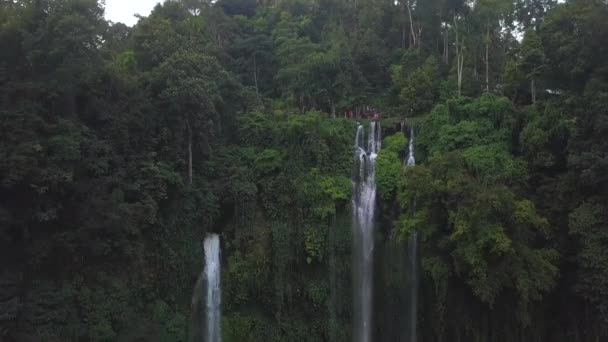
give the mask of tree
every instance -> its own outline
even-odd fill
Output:
[[[538,31],[540,28],[546,14],[557,5],[558,1],[552,0],[516,0],[514,3],[514,16],[520,24],[524,31],[531,29]]]
[[[508,139],[499,131],[508,129],[513,113],[508,101],[485,95],[482,99],[471,102],[461,100],[450,104],[448,120],[447,107],[436,109],[426,120],[418,140],[419,151],[432,141],[432,150],[428,151],[429,159],[408,170],[398,190],[397,198],[403,210],[397,226],[402,240],[415,231],[420,239],[423,257],[422,266],[430,278],[436,302],[437,317],[444,317],[444,329],[454,336],[485,336],[483,322],[477,321],[479,334],[466,332],[460,325],[466,320],[454,306],[447,306],[446,301],[459,286],[444,287],[446,283],[461,282],[474,294],[471,299],[462,301],[469,307],[474,300],[493,308],[517,310],[518,325],[524,327],[528,324],[534,302],[548,294],[555,285],[557,278],[557,252],[550,248],[531,246],[531,240],[550,238],[551,230],[548,220],[541,216],[531,200],[518,196],[518,182],[526,174],[526,165],[509,153]],[[494,124],[487,122],[487,114],[494,114]],[[407,209],[415,201],[416,211]]]
[[[457,83],[457,94],[460,98],[461,94],[463,73],[464,71],[465,51],[465,37],[463,33],[459,27],[459,20],[460,20],[456,14],[454,14],[454,21],[455,39],[456,61]]]
[[[405,66],[401,65],[395,70],[394,81],[399,89],[399,95],[400,99],[403,104],[403,109],[406,116],[414,116],[429,112],[437,100],[439,93],[439,85],[438,81],[439,75],[438,64],[436,58],[432,56],[426,60],[422,66],[406,76]],[[402,80],[403,76],[407,79]]]
[[[485,56],[484,60],[485,66],[485,92],[489,92],[490,88],[490,46],[496,31],[501,26],[501,22],[505,23],[505,27],[509,16],[511,12],[511,3],[507,1],[495,0],[478,0],[475,5],[475,11],[476,11],[480,21],[484,23],[485,29],[484,46],[485,44]]]
[[[223,339],[227,341],[352,341],[352,280],[351,173],[357,124],[338,115],[375,107],[384,137],[376,162],[377,224],[374,233],[377,266],[375,321],[382,321],[372,340],[404,340],[402,320],[412,278],[419,279],[418,339],[426,341],[605,341],[608,335],[608,259],[607,254],[608,194],[608,8],[605,0],[398,0],[284,0],[167,0],[131,28],[104,20],[104,1],[86,0],[0,0],[0,270],[0,341],[185,341],[194,283],[199,292],[203,258],[200,243],[209,231],[221,234]],[[415,128],[416,167],[403,166],[407,151],[404,126]],[[403,264],[419,260],[420,275]]]
[[[546,68],[546,61],[540,38],[534,30],[527,30],[522,43],[522,50],[521,52],[522,56],[521,67],[526,77],[530,82],[530,87],[532,98],[532,102],[535,103],[537,98],[536,91],[536,85],[535,81],[541,77]]]
[[[222,83],[228,82],[229,78],[227,72],[223,70],[215,58],[195,53],[179,52],[169,58],[155,70],[150,85],[152,94],[158,97],[158,104],[167,111],[165,119],[168,124],[176,134],[172,139],[179,144],[184,132],[187,139],[188,180],[191,185],[193,182],[193,145],[197,140],[202,154],[208,156],[218,133],[219,119],[219,109],[222,101]]]
[[[558,6],[551,14],[546,17],[539,34],[543,43],[544,53],[548,62],[548,80],[554,84],[554,88],[581,92],[585,87],[587,82],[597,70],[602,68],[605,61],[598,56],[606,51],[607,29],[603,20],[608,14],[608,8],[602,3],[598,1],[582,1]]]
[[[268,86],[271,81],[270,73],[272,69],[268,70],[272,65],[274,57],[273,51],[274,45],[271,38],[267,35],[260,33],[254,32],[249,35],[236,39],[232,47],[233,56],[238,64],[237,66],[239,73],[244,84],[252,84],[255,88],[256,94],[260,94],[260,87],[265,87],[261,90],[266,90],[266,92],[270,90]]]

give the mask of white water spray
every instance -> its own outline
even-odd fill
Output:
[[[221,342],[220,317],[221,291],[220,279],[221,277],[220,270],[220,243],[218,234],[211,234],[206,237],[204,241],[205,266],[204,271],[206,281],[206,311],[205,334],[206,342]]]
[[[407,166],[415,166],[416,162],[415,160],[414,149],[414,130],[412,126],[411,131],[409,143],[409,152],[407,162]]]
[[[409,292],[409,310],[408,314],[409,318],[409,342],[417,342],[417,313],[418,291],[418,243],[417,232],[413,232],[408,240],[408,250],[410,281]],[[414,147],[415,133],[412,126],[409,142],[409,151],[407,163],[408,168],[416,165],[414,153]],[[415,203],[411,203],[411,210],[415,210]]]
[[[372,312],[373,258],[374,248],[373,233],[376,202],[376,192],[375,165],[377,154],[381,147],[381,130],[380,123],[370,122],[369,132],[366,141],[363,125],[358,125],[355,144],[355,172],[353,172],[353,213],[354,247],[353,253],[354,263],[354,306],[353,337],[356,342],[370,342],[372,338]]]

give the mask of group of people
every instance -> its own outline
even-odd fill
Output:
[[[355,113],[351,110],[347,112],[345,112],[345,118],[352,119],[356,118],[359,119],[359,118],[375,120],[381,119],[382,114],[377,108],[368,106],[364,106],[362,110]]]

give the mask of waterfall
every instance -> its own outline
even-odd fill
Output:
[[[206,342],[221,342],[220,317],[221,289],[220,282],[220,247],[219,236],[216,234],[210,234],[205,238],[204,243],[205,266],[204,271],[205,277],[207,281],[206,294],[206,313],[205,332]]]
[[[381,130],[380,123],[370,122],[369,130],[366,141],[363,125],[359,125],[356,133],[353,180],[353,224],[354,246],[353,253],[354,287],[354,306],[353,337],[356,342],[370,342],[372,334],[372,295],[374,238],[373,234],[374,218],[376,203],[375,163],[377,155],[381,147]]]
[[[409,322],[408,321],[409,329],[409,342],[417,342],[417,313],[418,291],[418,244],[417,231],[411,234],[408,240],[408,253],[410,278],[409,295],[409,308],[408,312]],[[409,143],[409,151],[407,163],[407,167],[413,167],[416,163],[414,153],[414,147],[415,133],[412,126]],[[411,210],[415,211],[415,203],[411,203]]]
[[[414,130],[412,126],[411,131],[409,143],[409,152],[407,162],[407,166],[415,166],[416,161],[415,163],[414,148],[414,140],[415,136],[414,135]]]

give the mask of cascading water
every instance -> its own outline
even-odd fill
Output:
[[[414,135],[414,130],[412,126],[411,131],[409,143],[409,152],[407,162],[407,166],[415,166],[416,160],[415,162],[414,149],[414,140],[415,136]]]
[[[409,326],[409,342],[417,342],[417,312],[418,290],[418,244],[417,231],[411,234],[408,240],[408,252],[410,280],[409,292],[409,308],[408,312],[409,320],[408,324]],[[414,147],[415,133],[412,126],[409,143],[409,152],[407,162],[407,167],[413,167],[416,163],[414,153]],[[412,203],[411,210],[415,210],[415,203]]]
[[[376,194],[375,165],[377,154],[381,147],[381,130],[380,123],[370,121],[369,132],[366,139],[363,125],[359,125],[356,133],[355,150],[355,169],[353,173],[353,213],[354,247],[353,253],[354,277],[354,308],[353,335],[354,341],[361,342],[370,342],[372,334],[372,294],[374,245],[373,238],[374,218],[376,203]]]
[[[206,342],[221,342],[220,317],[221,291],[220,280],[220,243],[218,234],[212,234],[207,236],[204,242],[205,265],[204,272],[207,281],[206,296],[206,328],[205,332]]]

